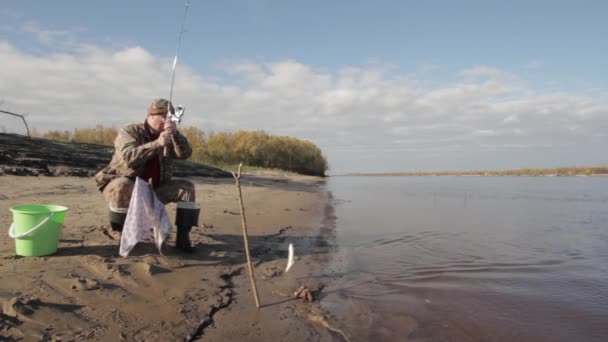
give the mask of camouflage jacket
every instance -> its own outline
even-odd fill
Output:
[[[173,172],[173,158],[186,159],[190,157],[192,151],[186,138],[178,132],[177,136],[175,139],[176,144],[168,149],[170,152],[168,157],[164,157],[163,153],[164,149],[157,140],[153,141],[146,127],[146,122],[139,124],[132,124],[127,126],[120,130],[114,142],[115,151],[110,164],[101,170],[95,176],[95,180],[98,188],[101,192],[109,182],[116,178],[121,176],[132,177],[141,176],[144,172],[147,161],[154,156],[158,155],[160,159],[160,184],[170,180]]]

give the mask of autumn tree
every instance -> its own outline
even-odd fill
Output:
[[[267,168],[274,168],[314,175],[324,175],[328,168],[327,161],[318,147],[311,142],[290,137],[270,135],[263,131],[238,131],[233,133],[221,132],[217,133],[213,132],[207,133],[197,127],[181,127],[180,131],[188,140],[193,152],[191,158],[195,162],[219,166],[232,165],[242,162],[246,165]],[[117,129],[98,125],[94,128],[75,128],[72,134],[68,131],[50,131],[44,134],[43,138],[68,142],[69,141],[106,145],[112,145],[118,133]]]

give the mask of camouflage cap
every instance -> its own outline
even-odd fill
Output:
[[[153,100],[149,107],[148,108],[148,115],[152,115],[167,114],[167,109],[170,105],[171,112],[174,113],[174,108],[172,104],[167,100],[162,98],[158,98],[154,100]]]

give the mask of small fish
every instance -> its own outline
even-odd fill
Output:
[[[290,243],[288,249],[288,256],[287,265],[285,271],[286,272],[288,272],[293,265],[294,263],[294,248],[292,243]]]

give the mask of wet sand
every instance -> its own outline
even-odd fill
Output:
[[[348,339],[335,324],[336,320],[318,304],[324,286],[315,275],[321,273],[331,257],[332,242],[335,238],[335,227],[330,197],[324,190],[321,178],[257,172],[243,175],[242,182],[251,251],[262,309],[256,309],[247,273],[237,192],[233,179],[196,178],[191,180],[196,184],[197,202],[202,208],[200,224],[190,236],[198,252],[192,255],[180,253],[172,247],[175,239],[174,230],[162,257],[151,242],[138,244],[128,258],[118,257],[119,240],[109,230],[106,205],[91,178],[0,176],[0,226],[4,227],[0,236],[0,340],[86,340],[107,341],[130,340],[186,341],[202,339],[216,341],[238,340],[325,341]],[[20,257],[15,255],[14,242],[6,233],[13,218],[9,208],[17,204],[62,204],[69,207],[63,228],[58,253],[45,257]],[[288,273],[284,273],[289,242],[296,246],[296,263]],[[310,289],[316,300],[311,304],[292,295],[301,285]],[[176,205],[170,204],[167,210],[173,222]]]

